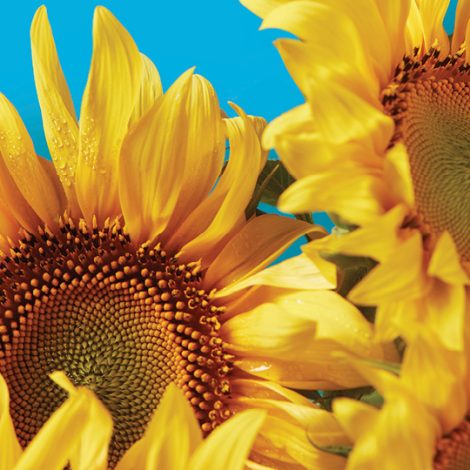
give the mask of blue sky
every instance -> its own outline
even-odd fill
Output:
[[[302,102],[302,97],[287,73],[271,41],[283,33],[277,31],[258,31],[260,20],[243,7],[237,0],[182,0],[175,2],[152,0],[111,0],[98,2],[89,0],[51,0],[46,2],[23,0],[19,2],[5,2],[0,17],[0,46],[2,65],[0,77],[0,89],[17,107],[33,138],[38,154],[48,155],[42,128],[40,112],[37,102],[30,59],[29,28],[35,10],[44,3],[47,7],[62,64],[78,110],[87,75],[91,54],[91,32],[94,7],[101,4],[110,9],[132,34],[140,49],[154,61],[159,69],[165,89],[180,74],[191,66],[197,66],[197,71],[213,83],[223,107],[228,110],[227,101],[233,101],[242,106],[248,113],[261,115],[270,120],[285,111]],[[451,31],[457,0],[452,0],[446,20],[446,28]],[[327,225],[327,219],[319,217],[318,221]]]

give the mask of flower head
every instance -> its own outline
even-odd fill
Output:
[[[298,180],[280,198],[280,208],[293,211],[329,210],[347,222],[348,228],[358,228],[348,234],[336,234],[313,243],[325,255],[340,254],[371,257],[379,265],[350,291],[349,299],[358,304],[377,307],[377,340],[389,340],[401,335],[410,340],[423,324],[434,331],[449,348],[463,349],[465,286],[469,284],[470,236],[469,125],[470,67],[468,22],[470,13],[467,1],[459,1],[453,38],[450,43],[442,23],[449,1],[407,0],[384,2],[373,0],[284,1],[242,0],[264,18],[263,27],[285,28],[301,40],[278,40],[277,46],[292,76],[306,97],[306,103],[290,111],[270,124],[264,136],[265,146],[276,148],[287,167]]]
[[[0,96],[0,295],[0,372],[3,376],[0,409],[0,423],[7,430],[0,446],[0,453],[19,465],[40,449],[42,468],[60,468],[69,460],[73,468],[108,467],[132,468],[144,460],[157,465],[170,449],[151,417],[168,414],[164,393],[172,383],[184,393],[195,414],[200,431],[219,446],[225,434],[213,429],[229,429],[242,421],[243,410],[262,407],[268,414],[249,458],[267,465],[298,465],[310,468],[313,462],[326,462],[331,469],[342,461],[313,449],[304,432],[307,418],[324,414],[303,397],[283,387],[355,387],[365,382],[360,375],[333,359],[334,348],[382,358],[386,350],[371,343],[371,326],[355,308],[331,290],[335,288],[304,255],[265,269],[292,241],[308,232],[313,238],[325,235],[322,229],[294,219],[270,215],[247,218],[245,212],[265,160],[258,138],[265,122],[250,116],[234,105],[239,117],[224,118],[210,82],[188,70],[163,95],[156,67],[140,53],[126,30],[105,8],[96,9],[93,31],[94,51],[79,122],[59,63],[45,8],[38,9],[31,30],[34,71],[47,139],[53,163],[37,156],[30,138],[11,102]],[[222,173],[227,139],[230,147],[229,161]],[[55,460],[54,446],[60,446],[60,460]],[[71,439],[57,439],[62,432]]]

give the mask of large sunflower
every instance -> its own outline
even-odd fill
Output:
[[[418,334],[405,353],[399,376],[389,372],[372,368],[360,361],[352,361],[385,398],[381,409],[346,398],[337,399],[333,405],[334,413],[345,434],[336,433],[337,442],[347,443],[348,437],[354,444],[346,466],[347,470],[399,470],[405,468],[411,470],[465,470],[470,468],[470,378],[467,357],[460,351],[452,351],[444,347],[435,335],[424,332],[424,335]]]
[[[20,118],[9,100],[0,96],[0,231],[1,235],[0,286],[0,370],[5,382],[0,397],[1,457],[10,452],[11,460],[2,470],[10,470],[21,449],[30,444],[43,455],[38,468],[58,468],[70,459],[73,467],[88,468],[95,451],[99,457],[95,468],[114,467],[129,448],[154,455],[160,442],[147,437],[150,419],[169,383],[180,388],[194,409],[201,431],[206,435],[233,415],[251,408],[264,408],[269,412],[250,457],[274,467],[338,468],[342,461],[317,451],[310,444],[303,429],[307,421],[322,422],[325,413],[282,385],[300,388],[341,388],[361,385],[365,380],[335,359],[332,350],[348,350],[362,356],[384,357],[381,347],[371,345],[371,328],[359,312],[330,289],[335,288],[303,255],[264,270],[288,244],[301,235],[322,236],[324,230],[293,219],[270,215],[246,219],[245,212],[265,159],[257,137],[264,126],[263,120],[249,117],[236,107],[240,117],[223,118],[214,90],[204,78],[187,71],[163,95],[157,70],[138,50],[129,34],[105,8],[97,8],[93,27],[94,51],[79,124],[60,65],[44,7],[36,13],[31,32],[34,70],[47,140],[54,164],[38,156]],[[221,176],[227,138],[231,156]],[[62,388],[48,378],[55,370],[66,374],[58,377]],[[113,428],[108,457],[109,418],[104,409],[112,415]],[[85,415],[75,415],[79,404],[90,404]],[[58,447],[63,461],[50,463]],[[101,441],[90,448],[90,434]]]
[[[326,254],[341,253],[370,257],[380,264],[350,292],[350,298],[358,304],[378,306],[376,321],[378,339],[391,339],[400,334],[410,339],[424,321],[449,347],[462,349],[465,300],[465,285],[469,284],[470,260],[470,152],[469,101],[470,97],[469,30],[470,2],[463,0],[458,3],[454,35],[451,42],[441,26],[449,0],[399,0],[386,2],[375,0],[242,0],[264,19],[263,27],[282,28],[295,34],[301,40],[287,39],[278,41],[277,46],[289,71],[308,101],[275,120],[265,132],[265,146],[276,148],[287,167],[299,180],[280,197],[280,208],[292,211],[327,210],[337,214],[351,226],[362,227],[349,234],[324,238],[315,245]]]

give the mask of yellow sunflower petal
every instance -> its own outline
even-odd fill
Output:
[[[38,97],[41,109],[45,134],[49,149],[58,175],[67,195],[69,208],[72,215],[81,215],[75,191],[75,177],[78,154],[78,125],[71,95],[60,64],[45,7],[40,7],[36,13],[31,26],[31,43],[33,67]]]
[[[404,357],[401,369],[401,376],[403,381],[415,395],[433,411],[435,415],[439,417],[445,433],[449,431],[460,423],[464,417],[467,410],[465,383],[465,358],[463,353],[449,350],[443,347],[436,335],[424,330],[419,336],[409,344]]]
[[[20,225],[11,209],[9,207],[0,190],[0,234],[1,232],[0,241],[0,251],[3,251],[3,253],[7,253],[10,248],[10,243],[8,242],[8,238],[14,242],[18,240],[19,236]]]
[[[59,215],[65,211],[63,190],[57,179],[50,174],[41,163],[40,158],[36,155],[32,141],[21,119],[13,105],[4,96],[0,94],[0,151],[3,157],[3,161],[18,189],[31,208],[35,211],[42,221],[50,226],[55,226]],[[17,201],[10,201],[11,206]],[[2,179],[8,177],[4,174]]]
[[[423,248],[420,234],[415,232],[405,241],[400,246],[395,254],[375,268],[357,285],[353,288],[348,297],[355,303],[363,305],[376,305],[382,302],[393,301],[398,298],[403,299],[411,299],[419,297],[423,295],[425,286],[423,275]]]
[[[384,114],[382,110],[372,105],[346,87],[331,80],[326,83],[318,84],[311,81],[311,96],[317,97],[312,102],[315,118],[315,124],[320,132],[329,140],[337,144],[343,143],[350,140],[363,140],[371,143],[371,147],[379,152],[384,150],[392,137],[394,126],[393,120]]]
[[[345,460],[341,457],[325,453],[318,450],[313,446],[304,428],[296,423],[292,423],[283,419],[268,415],[264,426],[261,431],[262,442],[259,447],[267,447],[266,453],[270,458],[279,462],[275,468],[306,468],[314,470],[328,469],[329,470],[344,470]],[[297,467],[289,467],[288,464],[297,464]]]
[[[414,187],[411,175],[411,169],[407,152],[405,146],[401,144],[397,144],[392,149],[387,152],[386,157],[384,171],[384,177],[386,180],[390,195],[390,205],[393,205],[397,203],[406,203],[410,208],[414,206],[415,199],[414,194]]]
[[[360,356],[382,358],[387,354],[381,347],[372,343],[372,328],[357,309],[334,292],[324,291],[301,291],[287,294],[281,294],[271,299],[271,303],[264,303],[248,312],[235,315],[224,323],[221,329],[221,334],[239,358],[243,358],[237,365],[255,375],[280,382],[285,385],[306,388],[321,381],[325,383],[330,382],[326,387],[331,388],[340,384],[347,386],[358,386],[363,383],[356,373],[345,363],[337,360],[336,351],[353,351]]]
[[[77,470],[104,470],[107,466],[107,448],[112,432],[112,419],[108,412],[93,393],[83,388],[75,389],[63,373],[55,372],[50,377],[71,394],[62,406],[51,416],[28,446],[17,463],[15,470],[29,470],[33,468],[45,468],[52,470],[61,470],[70,459]]]
[[[465,41],[466,55],[466,59],[467,63],[470,63],[470,20],[467,24],[467,26],[465,34]]]
[[[381,411],[367,405],[345,398],[341,398],[334,401],[333,408],[335,415],[341,423],[357,441],[348,459],[348,469],[357,470],[369,469],[398,470],[405,468],[431,470],[434,452],[435,441],[440,431],[437,422],[418,401],[405,394],[397,397],[385,404]],[[410,441],[414,445],[403,445]]]
[[[318,82],[322,85],[334,76],[335,81],[347,87],[372,104],[376,103],[376,98],[378,91],[378,86],[370,83],[373,80],[365,78],[358,72],[354,63],[339,60],[330,50],[323,47],[291,39],[281,39],[274,42],[278,50],[286,67],[299,88],[309,101],[316,98],[310,95],[312,89],[311,82]]]
[[[130,120],[130,126],[139,121],[142,116],[148,112],[162,94],[163,93],[161,81],[159,73],[155,65],[148,57],[141,53],[142,63],[142,75],[139,94],[132,114]]]
[[[79,203],[86,220],[90,222],[93,216],[97,217],[98,222],[102,222],[108,217],[116,216],[121,213],[118,195],[119,153],[122,141],[127,132],[130,117],[135,107],[142,79],[142,60],[139,52],[130,35],[111,13],[103,7],[96,7],[93,28],[93,38],[94,48],[88,81],[83,98],[80,116],[79,153],[76,179],[77,195]]]
[[[225,149],[225,139],[220,107],[217,96],[211,84],[205,79],[198,75],[194,75],[191,84],[191,91],[188,103],[188,108],[187,153],[184,169],[179,168],[183,173],[182,189],[172,217],[167,230],[170,234],[175,233],[181,225],[201,202],[207,197],[220,175],[224,161]]]
[[[337,270],[336,265],[332,263],[327,261],[321,256],[319,252],[312,243],[302,246],[302,250],[316,266],[327,281],[336,288],[337,286]]]
[[[438,278],[443,281],[450,284],[466,284],[470,283],[469,277],[463,268],[460,263],[460,257],[454,242],[450,234],[446,231],[441,234],[434,249],[428,268],[428,274]]]
[[[421,49],[423,45],[424,39],[424,29],[421,15],[420,14],[419,9],[416,3],[416,0],[411,1],[409,16],[406,24],[405,39],[406,51],[408,54],[412,54],[415,48]]]
[[[280,135],[294,135],[300,132],[314,132],[314,128],[312,124],[312,111],[311,106],[307,103],[305,103],[292,109],[273,120],[268,126],[263,134],[262,139],[263,147],[268,149],[276,146],[276,138]]]
[[[320,48],[327,46],[329,53],[341,63],[354,63],[356,72],[362,75],[373,86],[373,76],[364,55],[364,47],[357,29],[347,14],[343,13],[344,8],[340,9],[330,5],[306,0],[299,0],[286,3],[270,12],[263,22],[262,28],[273,28],[286,30],[310,44]],[[333,30],[330,26],[333,21],[339,26]],[[317,57],[320,62],[322,57]],[[315,80],[315,74],[311,77]],[[312,28],[313,23],[316,27]]]
[[[427,313],[424,319],[427,328],[431,328],[436,333],[447,348],[454,350],[462,350],[464,346],[465,308],[465,288],[461,285],[450,285],[435,279],[431,288],[424,301],[423,310]]]
[[[326,233],[321,226],[314,226],[300,220],[268,214],[252,219],[230,240],[211,264],[204,279],[205,286],[228,286],[235,282],[239,282],[258,272],[273,261],[291,244],[298,238],[307,233],[312,233],[319,237]]]
[[[199,259],[209,255],[214,248],[244,217],[244,211],[251,198],[264,157],[253,121],[237,106],[233,105],[241,117],[225,120],[230,146],[230,157],[226,168],[213,192],[201,204],[185,222],[173,240],[173,244],[178,237],[187,238],[189,233],[197,228],[199,230],[204,227],[201,232],[181,249],[180,255],[181,259]]]
[[[186,145],[181,137],[187,135],[189,125],[186,109],[191,86],[192,68],[178,78],[172,86],[142,119],[132,129],[123,143],[120,161],[120,191],[121,205],[127,228],[134,240],[142,242],[152,239],[165,229],[176,205],[183,181],[181,167],[185,165]],[[135,164],[138,158],[139,164]]]
[[[432,47],[435,41],[437,40],[442,54],[447,55],[449,51],[449,42],[447,34],[444,29],[443,25],[443,21],[449,5],[450,0],[418,0],[419,9],[422,17],[425,37],[425,44],[428,49]]]
[[[452,39],[452,52],[458,52],[461,46],[465,42],[466,36],[466,32],[469,20],[470,20],[470,0],[459,0],[457,4],[454,29]]]
[[[297,181],[287,188],[279,199],[278,204],[279,209],[285,212],[301,213],[321,210],[336,213],[353,224],[364,225],[373,220],[384,212],[388,195],[380,177],[365,173],[360,170],[345,172],[332,171],[310,176]]]
[[[10,416],[9,403],[9,393],[7,384],[0,373],[0,433],[2,441],[1,445],[0,462],[0,470],[9,470],[13,469],[21,454],[22,450],[17,439],[13,423]]]
[[[405,45],[403,32],[409,15],[411,0],[402,0],[398,1],[392,0],[376,0],[376,3],[382,17],[391,47],[391,60],[389,63],[389,67],[388,74],[393,73],[393,64],[399,63],[404,53]]]
[[[164,394],[148,426],[143,438],[138,441],[128,450],[119,463],[116,470],[134,470],[163,468],[161,469],[184,470],[188,468],[189,459],[202,440],[201,432],[193,411],[183,394],[174,384],[170,384]]]
[[[298,134],[294,135],[287,134],[276,137],[276,150],[287,169],[297,180],[321,172],[326,172],[330,170],[340,163],[342,167],[345,171],[354,170],[358,167],[365,165],[372,169],[376,167],[379,171],[383,166],[383,157],[375,154],[376,153],[356,142],[348,142],[342,145],[335,145],[328,142],[318,133],[299,132]]]
[[[251,286],[258,285],[266,285],[289,289],[321,290],[326,289],[334,289],[335,285],[325,278],[318,268],[310,258],[305,255],[300,255],[284,261],[278,264],[265,269],[257,273],[247,277],[243,276],[241,279],[231,283],[216,293],[216,297],[221,297],[226,296]]]
[[[378,417],[379,411],[378,409],[368,404],[347,398],[339,398],[333,401],[333,411],[335,416],[351,440],[356,441],[369,434],[375,425]]]
[[[191,470],[242,470],[245,466],[246,460],[250,452],[258,433],[266,418],[266,412],[259,410],[249,410],[238,413],[216,429],[196,450],[190,461],[188,468]]]
[[[342,236],[332,235],[315,241],[311,243],[312,247],[323,253],[333,254],[334,253],[341,253],[353,256],[364,256],[371,257],[380,261],[384,261],[394,254],[400,245],[400,240],[397,233],[402,223],[407,212],[407,208],[403,206],[396,206],[373,223]]]

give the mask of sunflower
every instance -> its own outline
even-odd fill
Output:
[[[250,456],[252,461],[278,468],[341,468],[342,461],[312,448],[305,434],[305,423],[313,419],[328,432],[329,418],[305,398],[287,388],[343,388],[364,385],[364,379],[332,356],[336,349],[381,359],[395,353],[371,343],[372,329],[357,309],[333,291],[335,286],[303,255],[266,268],[292,241],[302,235],[323,236],[325,230],[294,219],[271,215],[247,218],[245,212],[266,157],[258,141],[265,121],[247,115],[234,105],[239,117],[224,119],[215,92],[208,81],[188,70],[163,95],[157,70],[151,61],[140,53],[129,34],[105,8],[96,9],[93,28],[94,49],[89,77],[83,98],[79,124],[59,61],[45,8],[38,9],[31,31],[34,74],[52,163],[36,155],[33,144],[15,108],[4,96],[0,96],[0,250],[0,372],[3,378],[0,400],[1,456],[11,456],[1,470],[10,470],[18,457],[29,464],[33,455],[40,456],[36,468],[60,468],[69,460],[74,468],[130,468],[148,457],[153,462],[166,437],[150,421],[168,385],[174,384],[191,404],[204,437],[233,416],[256,407],[268,411]],[[230,451],[221,440],[225,430],[209,447],[224,454]],[[222,173],[227,139],[230,149],[228,162]]]
[[[470,381],[468,357],[462,352],[445,348],[435,334],[423,331],[408,347],[398,376],[390,372],[371,367],[362,361],[352,360],[355,365],[383,396],[385,404],[379,409],[370,405],[346,398],[338,398],[333,405],[334,413],[345,434],[336,433],[336,441],[346,443],[349,438],[354,444],[346,465],[347,470],[374,469],[398,470],[404,468],[412,470],[467,470],[470,466]]]
[[[376,329],[377,340],[389,340],[400,335],[410,339],[425,323],[449,347],[462,349],[466,287],[469,283],[470,263],[470,153],[469,102],[470,97],[469,30],[470,3],[459,0],[453,37],[451,43],[442,25],[449,0],[400,0],[389,2],[374,0],[241,0],[264,20],[263,26],[288,30],[299,38],[279,40],[277,46],[290,73],[306,97],[306,103],[288,112],[270,124],[264,136],[264,146],[276,148],[288,169],[298,180],[280,198],[280,208],[288,211],[327,210],[339,217],[344,229],[313,244],[325,255],[344,254],[371,258],[378,264],[349,294],[351,301],[364,306],[377,306]]]

